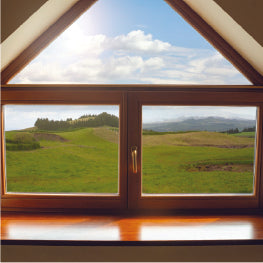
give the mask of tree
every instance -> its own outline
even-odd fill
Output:
[[[104,126],[119,127],[119,118],[114,115],[109,114],[106,112],[104,112],[98,115],[83,115],[79,118],[75,120],[71,119],[73,118],[68,118],[64,121],[65,120],[50,120],[47,118],[38,118],[35,123],[34,126],[38,128],[40,130],[59,131],[77,128],[94,127]]]

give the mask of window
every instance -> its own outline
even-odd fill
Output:
[[[130,203],[143,209],[156,207],[161,208],[213,208],[217,207],[226,208],[232,207],[241,208],[247,205],[257,208],[257,185],[260,174],[258,167],[260,161],[258,151],[261,147],[259,143],[260,137],[256,138],[255,155],[253,148],[255,142],[253,138],[249,147],[243,144],[242,148],[234,145],[230,146],[228,139],[233,143],[233,135],[218,132],[198,132],[198,129],[209,130],[208,120],[202,119],[205,124],[196,126],[196,119],[188,119],[187,128],[183,131],[186,121],[177,122],[178,128],[182,133],[175,135],[171,127],[175,122],[165,122],[160,128],[160,123],[148,124],[149,130],[145,129],[147,125],[143,123],[143,118],[147,118],[147,110],[153,110],[158,108],[159,113],[153,112],[151,118],[156,114],[157,118],[172,118],[168,115],[176,113],[180,117],[179,110],[184,110],[184,116],[190,114],[194,116],[204,114],[220,116],[220,108],[228,112],[227,116],[231,116],[230,111],[243,115],[240,105],[246,108],[246,114],[252,109],[254,118],[256,109],[260,112],[260,105],[249,102],[246,97],[250,93],[235,91],[234,94],[240,95],[234,97],[232,92],[220,89],[216,91],[199,88],[193,91],[182,88],[178,91],[154,92],[150,95],[145,92],[138,92],[130,96],[129,105],[139,105],[137,110],[131,107],[129,111],[131,120],[129,127],[135,127],[129,135],[129,141],[138,147],[138,161],[139,179],[133,179],[129,186],[133,194],[130,198]],[[228,164],[235,162],[242,163],[252,163],[250,171],[245,172],[244,167],[237,173],[233,172],[234,166]],[[239,186],[234,180],[239,180],[242,185],[246,181],[246,186],[250,186],[250,190],[237,190]],[[209,126],[214,131],[220,120],[218,116]],[[164,115],[160,114],[160,107],[169,108],[169,114],[163,109]],[[170,124],[167,135],[161,134],[160,130],[168,128]],[[215,169],[212,165],[217,165],[217,171],[211,172],[204,170]],[[247,178],[237,178],[234,174],[238,176],[247,174]],[[259,128],[259,113],[255,125]],[[220,181],[220,177],[225,175],[229,178]],[[226,190],[230,185],[235,186],[230,191]],[[226,146],[218,145],[223,140]],[[230,119],[220,119],[225,123]],[[231,169],[233,170],[227,172],[221,169]],[[237,117],[240,126],[242,119]],[[223,125],[221,121],[220,128],[224,131]],[[215,143],[216,137],[220,137],[219,141]],[[198,167],[203,170],[199,175]],[[226,161],[228,155],[232,160]],[[257,128],[257,136],[261,133]],[[176,110],[170,109],[176,105]],[[192,128],[196,132],[189,132]],[[200,147],[203,143],[207,146]],[[224,168],[220,164],[227,165]],[[186,108],[191,109],[188,113]],[[243,149],[246,154],[242,155]],[[223,189],[218,189],[223,185]],[[253,162],[255,162],[254,171]]]
[[[8,151],[7,147],[18,146],[16,136],[21,137],[25,131],[18,131],[13,134],[6,132],[6,137],[5,144],[7,149],[3,165],[3,171],[5,175],[3,183],[3,192],[2,203],[3,207],[17,207],[25,205],[31,207],[46,208],[44,207],[57,208],[108,208],[112,209],[126,206],[127,165],[126,154],[127,141],[126,134],[127,130],[124,116],[125,108],[123,92],[97,91],[91,91],[84,88],[75,88],[73,93],[71,88],[59,88],[53,87],[50,92],[45,88],[40,88],[32,92],[23,88],[22,94],[16,92],[12,94],[19,97],[19,104],[15,98],[11,99],[12,103],[2,100],[2,116],[8,117],[11,113],[11,109],[16,110],[16,114],[21,117],[26,111],[25,116],[32,114],[38,117],[42,109],[45,115],[50,108],[56,116],[59,111],[70,112],[82,112],[86,113],[87,109],[101,121],[110,117],[118,121],[114,125],[120,130],[115,143],[109,143],[106,138],[101,138],[106,135],[102,129],[95,131],[100,134],[88,136],[89,131],[84,129],[77,129],[81,132],[85,132],[82,138],[78,138],[76,134],[68,131],[66,136],[53,132],[49,130],[48,135],[43,129],[38,133],[27,131],[32,137],[39,136],[40,147],[46,147],[47,152],[45,153],[45,148],[35,149],[28,152]],[[12,169],[16,169],[16,165],[19,161],[24,163],[29,162],[29,167],[23,167],[27,170],[31,169],[31,175],[39,177],[44,176],[45,180],[37,184],[33,181],[27,185],[27,190],[18,191],[19,185],[19,177],[21,172],[13,172]],[[87,189],[76,192],[71,189],[75,182],[70,178],[78,175],[78,164],[79,160],[73,160],[79,158],[84,158],[81,162],[83,166],[79,172],[80,176],[84,175],[85,180],[89,180],[86,174],[90,174],[91,181],[86,184]],[[65,140],[62,145],[57,142],[53,142],[43,139],[43,135],[48,136],[56,137],[56,139]],[[67,191],[55,186],[58,180],[62,181],[66,188],[71,188]],[[52,147],[62,147],[70,147],[66,150],[62,150],[60,155],[56,149],[52,154]],[[104,158],[91,167],[87,164],[92,161],[96,162],[96,158],[94,150],[97,151],[97,158]],[[42,155],[38,160],[39,164],[35,166],[34,162],[37,151]],[[98,188],[98,177],[101,172],[103,175],[101,187]],[[14,157],[15,164],[11,164],[12,152],[20,155]],[[31,102],[27,100],[29,94],[33,95]],[[92,185],[94,182],[94,176],[96,176],[95,191]],[[41,186],[47,185],[45,190],[38,190]],[[82,179],[78,187],[84,187]],[[13,184],[16,188],[12,191],[12,178],[14,182]],[[90,133],[94,133],[95,127],[90,129]],[[34,158],[26,160],[26,152],[30,158]],[[59,173],[63,173],[64,178],[59,177]],[[108,179],[108,189],[104,189],[107,182]],[[85,152],[84,156],[80,156],[81,151]],[[41,173],[36,169],[45,169]],[[53,162],[52,159],[57,159],[57,162]],[[88,137],[90,137],[90,142],[87,142]],[[109,113],[115,113],[114,117]],[[39,187],[35,191],[33,187]],[[25,174],[29,175],[27,171],[24,171]],[[8,88],[7,93],[11,95]],[[84,137],[87,143],[83,142]],[[21,165],[19,169],[24,169]],[[50,176],[50,180],[46,179]],[[119,141],[119,148],[117,144]]]
[[[119,84],[122,80],[113,79],[113,84],[104,85],[98,84],[66,84],[60,85],[52,84],[36,85],[25,79],[27,84],[23,85],[8,84],[2,89],[2,208],[7,209],[163,209],[230,208],[259,208],[262,204],[262,134],[263,102],[262,87],[242,86],[217,86],[197,85],[178,85],[172,80],[172,85],[161,85],[168,80],[146,81],[149,85],[143,85],[137,80],[129,80],[130,85]],[[23,114],[27,119],[31,114],[35,117],[33,124],[39,130],[22,130],[32,127],[32,123],[24,127],[12,128],[8,122],[12,113],[21,121]],[[118,121],[116,126],[102,122],[97,130],[95,126],[76,127],[75,123],[89,122],[101,117],[101,113]],[[165,120],[167,125],[171,113],[178,114],[177,129],[158,123],[158,118]],[[185,117],[187,109],[193,110],[189,114],[192,128],[183,128],[183,121],[179,122],[181,111]],[[202,118],[215,118],[212,123],[195,126],[193,120]],[[160,65],[160,61],[143,58],[144,65]],[[151,115],[157,115],[155,126],[148,123],[146,119]],[[50,128],[51,122],[58,124],[60,131]],[[48,115],[49,108],[57,113],[51,119]],[[222,109],[228,110],[227,118],[220,116]],[[24,175],[26,187],[22,186],[19,181]],[[157,69],[153,67],[149,70],[156,76]],[[42,126],[43,120],[49,125],[48,129]],[[161,44],[158,39],[150,39],[154,43]],[[170,73],[171,69],[164,68],[165,73]],[[117,54],[121,56],[124,51],[118,50]],[[140,35],[149,40],[149,35]],[[81,168],[78,158],[86,158],[81,161]],[[30,158],[31,163],[23,167]],[[21,75],[17,75],[17,79],[22,79]],[[44,108],[44,115],[39,112]],[[132,36],[127,34],[125,40]],[[60,115],[62,111],[67,114]],[[197,113],[202,111],[204,115]],[[125,74],[120,71],[119,75]]]
[[[134,87],[118,87],[121,91],[107,87],[99,90],[89,87],[54,87],[25,88],[12,90],[4,87],[3,94],[3,106],[6,118],[11,114],[11,109],[21,110],[16,115],[23,115],[22,109],[28,109],[31,114],[33,108],[44,108],[46,112],[52,107],[67,108],[67,112],[76,111],[77,107],[93,109],[103,108],[99,112],[107,109],[112,109],[116,112],[117,106],[106,105],[119,105],[119,171],[115,170],[110,171],[108,167],[110,160],[108,154],[114,159],[114,167],[116,163],[116,145],[114,152],[106,152],[108,134],[100,129],[95,136],[103,142],[100,154],[104,161],[99,162],[97,168],[92,168],[94,173],[81,170],[80,174],[88,179],[90,174],[98,179],[101,165],[104,175],[112,174],[116,184],[116,179],[119,174],[119,192],[108,190],[104,192],[102,188],[97,191],[92,190],[92,183],[87,183],[87,191],[61,191],[47,190],[43,191],[35,190],[23,191],[12,190],[12,166],[9,162],[12,152],[8,151],[8,147],[17,146],[16,142],[26,131],[18,131],[14,134],[5,133],[6,156],[4,160],[6,175],[4,184],[5,188],[2,203],[4,207],[16,207],[25,206],[43,208],[47,207],[60,208],[126,208],[128,199],[128,207],[142,209],[151,208],[255,208],[259,206],[260,186],[260,160],[262,127],[261,122],[262,104],[258,102],[262,95],[261,91],[250,92],[251,88],[237,87],[233,88],[229,91],[224,88],[213,89],[197,87],[191,89],[176,87],[167,89],[163,87],[153,88],[149,92],[147,87],[139,91],[134,91]],[[162,135],[160,131],[152,126],[147,130],[142,120],[152,114],[147,111],[159,108],[163,109],[170,107],[170,113],[183,111],[186,117],[186,107],[191,108],[193,116],[202,110],[208,116],[213,111],[216,116],[220,116],[220,109],[227,111],[228,116],[236,116],[229,127],[234,127],[225,130],[227,119],[222,118],[218,128],[213,132],[206,131],[205,138],[198,139],[201,144],[207,139],[206,148],[195,146],[181,146],[173,145],[173,155],[167,146],[157,147],[150,141],[150,148],[148,140],[155,140],[155,144],[162,144],[165,139],[172,137],[176,140],[175,132],[170,129],[168,135]],[[197,175],[198,164],[202,166],[210,160],[210,165],[218,164],[219,168],[214,173],[214,179],[209,179],[209,172],[203,170],[201,182],[189,188],[203,187],[207,180],[212,180],[209,187],[215,189],[211,192],[206,190],[182,192],[165,190],[164,183],[179,187],[183,181],[188,184],[192,180],[189,176]],[[74,155],[68,155],[68,151],[73,151],[75,141],[63,142],[70,148],[63,151],[62,157],[70,159],[63,164],[69,162],[70,166],[63,167],[62,172],[57,170],[55,175],[66,176],[62,180],[66,183],[66,177],[74,186],[74,179],[70,180],[79,167],[74,162]],[[86,142],[77,139],[76,135],[64,129],[63,134],[53,131],[53,137],[67,139],[74,137],[79,143],[77,153],[88,152],[88,148],[82,149]],[[156,161],[156,156],[160,158],[169,158],[168,162],[179,162],[179,166],[184,166],[186,180],[177,182],[176,176],[180,175],[176,167],[167,165],[166,159]],[[47,141],[41,143],[41,136],[48,136],[52,131],[47,132],[43,131],[37,132],[32,131],[31,135],[38,136],[41,147],[58,147],[62,144]],[[181,159],[180,152],[190,148],[198,158],[199,162],[191,162]],[[180,134],[187,141],[197,139],[193,137],[203,132],[189,133],[190,128]],[[16,152],[15,162],[25,162],[26,153]],[[159,180],[159,192],[147,190],[148,183],[154,184]],[[31,150],[30,155],[35,156],[46,148]],[[225,148],[221,147],[213,140],[222,140]],[[57,166],[49,168],[45,167],[46,171],[53,173]],[[137,150],[137,156],[131,153],[135,146]],[[171,176],[174,181],[159,178]],[[32,162],[27,168],[34,172]],[[224,187],[216,189],[218,181]],[[54,178],[46,184],[51,186],[54,182]],[[224,168],[235,170],[221,172]],[[55,150],[57,159],[60,151]],[[89,160],[83,161],[84,168]],[[225,179],[218,180],[225,173]],[[90,136],[86,132],[85,141]],[[158,161],[162,161],[162,166],[158,166]],[[149,150],[155,153],[155,158],[152,153],[148,154]],[[202,128],[209,130],[207,125]],[[53,159],[47,163],[53,164]],[[21,176],[19,171],[15,176]],[[239,185],[236,180],[242,180]],[[208,140],[212,133],[212,140]],[[34,167],[41,169],[41,165]],[[95,180],[98,187],[99,180]],[[223,190],[228,188],[230,183],[230,190]],[[23,160],[18,158],[19,153]],[[176,107],[174,112],[171,107]],[[219,117],[214,121],[219,122]],[[136,163],[137,169],[133,170]],[[103,178],[105,185],[108,183]],[[17,182],[13,185],[20,186]],[[77,131],[85,131],[84,128]],[[242,126],[236,127],[237,123]],[[74,170],[68,171],[69,167]],[[166,112],[165,117],[169,118]],[[51,149],[46,149],[51,153]],[[91,156],[96,159],[96,155]],[[227,166],[223,168],[219,165]]]
[[[118,180],[119,174],[119,106],[111,105],[71,106],[73,105],[62,106],[64,105],[56,106],[47,105],[43,106],[29,105],[4,105],[5,125],[6,157],[6,189],[7,193],[13,192],[20,193],[79,193],[118,194],[119,190]],[[65,115],[66,119],[61,120]],[[49,118],[41,118],[41,116],[47,117]]]
[[[142,172],[142,194],[218,194],[252,194],[254,190],[254,163],[256,124],[256,107],[204,106],[142,106]]]
[[[193,28],[187,23],[163,0],[152,0],[150,6],[147,0],[99,0],[73,24],[67,29],[10,81],[10,84],[93,84],[221,84],[237,84],[241,85],[252,84]]]

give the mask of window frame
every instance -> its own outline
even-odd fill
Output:
[[[90,104],[120,105],[120,161],[121,165],[120,172],[120,196],[99,194],[95,195],[87,194],[48,195],[42,194],[9,194],[5,192],[5,173],[3,117],[2,119],[1,140],[2,156],[1,160],[2,178],[2,210],[35,210],[39,211],[52,210],[84,210],[97,209],[105,211],[110,209],[125,210],[131,210],[160,209],[164,210],[185,209],[234,209],[258,209],[263,208],[263,170],[262,166],[263,160],[262,152],[263,106],[263,86],[212,86],[190,85],[185,86],[177,85],[5,85],[2,89],[2,105],[15,104],[25,104],[58,105],[73,104],[77,105]],[[132,163],[130,151],[132,146],[138,145],[138,167],[141,168],[141,105],[154,105],[195,105],[228,106],[258,106],[257,135],[257,153],[255,157],[257,169],[256,189],[253,195],[246,196],[236,195],[190,195],[186,196],[180,195],[154,195],[140,196],[140,179],[132,173]]]
[[[126,207],[127,201],[127,160],[125,156],[127,143],[126,138],[127,129],[126,122],[126,102],[125,104],[126,95],[122,91],[110,92],[108,90],[98,91],[100,90],[87,89],[79,85],[74,86],[68,85],[67,87],[58,85],[52,86],[44,86],[32,85],[26,86],[22,85],[13,85],[2,89],[2,97],[1,114],[2,118],[1,129],[1,151],[2,155],[1,162],[1,168],[2,174],[1,178],[2,186],[1,192],[2,206],[3,210],[25,210],[29,209],[40,210],[58,209],[65,210],[74,210],[78,209],[82,210],[89,209],[121,209]],[[4,147],[4,119],[3,106],[10,104],[15,105],[119,105],[119,111],[120,128],[119,139],[119,173],[118,177],[119,193],[115,194],[97,194],[81,193],[77,194],[73,193],[65,194],[60,193],[56,194],[50,193],[10,193],[6,192],[5,150]]]
[[[263,97],[262,88],[248,88],[249,86],[194,86],[185,87],[179,86],[172,90],[160,91],[152,91],[150,95],[144,91],[130,92],[128,97],[129,101],[128,114],[135,111],[137,114],[128,116],[129,121],[129,126],[133,127],[133,132],[129,132],[129,149],[136,145],[138,149],[138,166],[139,176],[134,175],[131,169],[129,169],[129,192],[128,203],[130,208],[139,209],[212,209],[235,209],[262,208],[262,185],[263,181],[262,168],[262,141]],[[192,106],[253,106],[258,107],[257,126],[257,134],[255,152],[255,184],[253,195],[243,194],[146,194],[142,195],[141,190],[141,183],[142,177],[141,173],[142,161],[142,152],[141,154],[142,145],[141,138],[137,135],[142,133],[142,105],[148,106],[161,105]],[[128,162],[132,162],[130,154]]]

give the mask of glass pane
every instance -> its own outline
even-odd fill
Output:
[[[193,193],[253,193],[254,169],[254,162],[256,123],[256,107],[182,106],[143,106],[143,127],[142,180],[142,192],[147,194],[152,193],[172,193],[176,194]]]
[[[172,8],[164,0],[99,0],[93,5],[75,22],[67,29],[17,75],[10,83],[20,84],[25,83],[55,83],[122,84],[234,84],[252,84]]]
[[[16,192],[77,193],[118,193],[118,171],[119,117],[119,106],[50,106],[28,105],[24,106],[12,105],[4,106],[6,161],[6,170],[7,192]]]

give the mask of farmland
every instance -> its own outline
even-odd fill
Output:
[[[41,146],[33,149],[6,149],[7,188],[8,192],[36,192],[113,193],[118,193],[118,128],[102,126],[60,131],[44,131],[33,129],[6,132],[6,146],[16,142],[17,138],[27,138],[27,144],[36,143]],[[143,137],[142,177],[143,185],[142,189],[144,193],[252,193],[253,187],[254,133],[244,134],[229,134],[208,131],[176,132],[166,133],[145,131]]]

